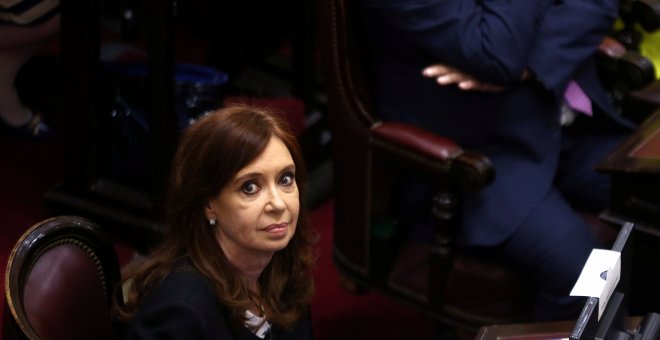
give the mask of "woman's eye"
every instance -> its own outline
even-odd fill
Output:
[[[294,175],[291,173],[287,173],[282,176],[280,180],[281,185],[288,186],[292,185],[294,183],[295,179]]]
[[[259,188],[257,184],[253,182],[247,182],[242,186],[241,190],[246,194],[251,195],[257,193],[259,190]]]

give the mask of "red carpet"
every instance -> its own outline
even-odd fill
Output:
[[[338,273],[333,264],[331,256],[333,212],[333,202],[329,201],[318,208],[313,212],[312,221],[320,233],[320,257],[315,275],[315,281],[317,290],[315,298],[312,304],[312,314],[316,340],[353,339],[429,339],[433,337],[434,327],[432,322],[420,314],[409,308],[374,293],[357,296],[349,293],[341,289],[338,284]]]
[[[433,337],[434,327],[432,322],[412,309],[375,294],[356,296],[341,289],[338,284],[338,274],[332,262],[331,253],[333,214],[333,201],[329,200],[316,209],[311,216],[320,233],[320,257],[315,275],[317,293],[312,305],[313,320],[316,340],[387,339],[429,339]],[[29,226],[41,220],[52,216],[44,205],[43,196],[46,191],[58,182],[64,173],[62,161],[63,151],[62,146],[55,144],[38,144],[1,141],[0,146],[0,153],[5,157],[0,164],[0,216],[2,223],[0,230],[0,272],[4,273],[8,256],[14,243]],[[117,247],[123,263],[131,256],[130,251],[122,247]],[[0,302],[4,304],[4,274],[0,284],[3,293]],[[0,309],[0,321],[4,310]]]

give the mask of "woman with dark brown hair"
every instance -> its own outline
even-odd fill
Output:
[[[309,308],[314,289],[311,273],[316,257],[316,234],[309,223],[301,201],[305,183],[304,163],[299,145],[286,123],[266,109],[241,104],[223,108],[204,117],[194,123],[183,133],[173,161],[167,204],[168,229],[160,246],[152,252],[144,263],[124,277],[125,299],[116,303],[117,317],[128,322],[126,338],[214,339],[313,339]]]

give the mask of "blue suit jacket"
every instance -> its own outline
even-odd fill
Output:
[[[483,191],[465,196],[462,242],[472,245],[495,245],[510,236],[548,192],[552,185],[559,159],[561,131],[559,123],[559,113],[564,90],[570,80],[575,78],[591,97],[600,114],[605,114],[624,124],[630,124],[617,116],[598,80],[593,59],[594,53],[616,18],[619,3],[615,0],[566,0],[562,3],[549,0],[360,0],[366,40],[370,47],[374,94],[382,119],[410,123],[453,138],[465,148],[480,151],[493,161],[497,173],[495,181]],[[497,93],[462,91],[453,86],[439,86],[435,81],[421,76],[422,68],[435,63],[449,64],[482,80],[507,86],[508,90]],[[530,81],[520,81],[524,69],[531,70],[536,78]]]

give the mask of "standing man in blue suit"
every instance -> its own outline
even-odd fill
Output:
[[[577,317],[582,300],[568,296],[592,248],[603,247],[575,210],[597,211],[605,207],[609,199],[609,178],[593,171],[593,166],[607,155],[634,126],[618,115],[598,80],[593,58],[598,46],[613,25],[618,9],[617,0],[360,0],[366,38],[370,46],[374,93],[380,115],[385,120],[411,123],[452,138],[466,148],[479,151],[491,158],[497,174],[494,182],[481,192],[465,195],[460,242],[464,246],[487,249],[501,256],[524,272],[537,292],[534,304],[534,320],[568,319]],[[401,220],[423,219],[419,209],[428,210],[421,201],[433,191],[423,185],[406,185],[409,195],[402,205],[409,214]],[[564,106],[564,92],[573,80],[590,97],[589,117]]]

